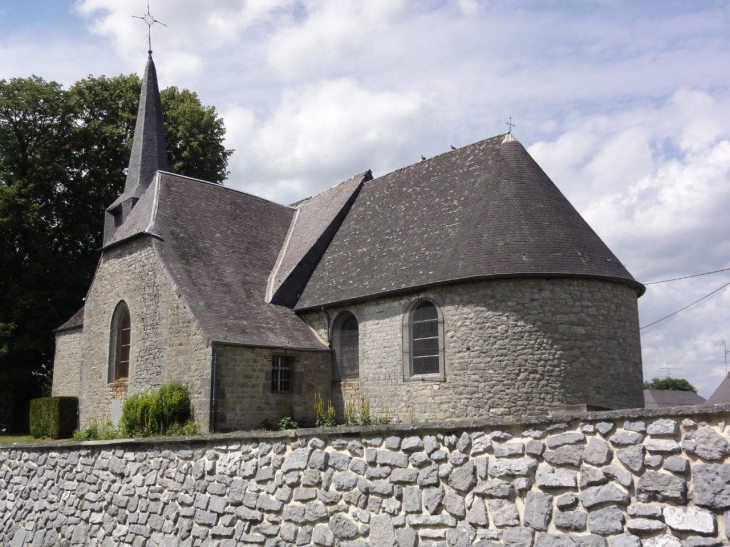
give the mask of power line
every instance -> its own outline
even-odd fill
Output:
[[[640,328],[640,330],[646,329],[663,321],[682,312],[718,292],[728,286],[730,286],[730,282],[725,284],[699,299],[684,307],[662,318]]]
[[[644,285],[650,285],[669,282],[679,280],[718,273],[728,271],[730,271],[730,268],[723,269],[714,271],[691,275],[675,278],[644,283]]]

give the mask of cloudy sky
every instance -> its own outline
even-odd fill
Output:
[[[369,168],[378,175],[450,149],[504,132],[508,115],[515,119],[515,134],[638,280],[647,282],[730,267],[730,1],[481,0],[152,0],[152,14],[169,26],[153,28],[153,45],[161,87],[175,85],[197,91],[205,104],[215,105],[224,118],[233,154],[227,184],[288,204]],[[142,72],[146,56],[146,26],[130,16],[146,12],[146,0],[5,0],[0,6],[0,79],[35,74],[67,85],[88,75]],[[667,370],[694,383],[707,398],[724,376],[722,337],[730,343],[730,286],[677,317],[642,332],[645,377],[664,376]],[[650,286],[640,301],[640,324],[648,324],[730,282],[730,271],[683,281]]]

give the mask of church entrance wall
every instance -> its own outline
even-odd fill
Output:
[[[274,425],[283,417],[291,417],[301,425],[313,425],[316,419],[315,408],[315,397],[318,393],[325,401],[330,399],[332,379],[331,369],[332,357],[330,351],[302,351],[214,344],[216,354],[216,431],[246,430],[260,427],[265,420]]]
[[[370,400],[373,415],[386,413],[403,422],[485,417],[491,415],[545,414],[550,407],[581,404],[612,408],[643,407],[641,355],[636,291],[626,285],[591,279],[505,279],[444,286],[405,296],[384,298],[326,310],[331,318],[346,310],[357,315],[360,330],[359,357],[360,378],[356,390],[348,384],[335,399],[340,413],[347,397],[364,397]],[[413,353],[413,343],[408,340],[408,313],[422,300],[433,300],[441,314],[434,320],[433,333],[442,320],[441,347],[434,346],[430,374],[409,376],[409,353]],[[323,312],[302,312],[302,317],[323,337],[327,336],[327,323]],[[438,364],[438,348],[443,350],[443,362]]]
[[[210,368],[212,351],[196,327],[192,314],[176,292],[162,265],[150,238],[139,238],[104,251],[85,303],[85,313],[81,349],[81,362],[79,396],[81,425],[119,417],[122,402],[130,394],[158,387],[162,384],[174,380],[180,381],[190,390],[195,418],[202,431],[208,431],[209,423]],[[109,372],[110,356],[113,352],[111,337],[112,318],[117,305],[123,301],[128,306],[131,322],[128,375],[111,382]],[[70,384],[67,375],[72,376],[63,365],[54,370],[54,392]]]
[[[82,352],[83,331],[81,326],[71,329],[57,332],[55,338],[54,371],[52,389],[52,396],[64,396],[79,397],[80,391],[80,367]]]

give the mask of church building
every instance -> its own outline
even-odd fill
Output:
[[[226,187],[168,172],[157,73],[150,55],[144,77],[125,190],[105,212],[103,251],[83,308],[57,330],[52,394],[79,397],[81,425],[119,418],[125,397],[177,379],[189,388],[196,422],[202,431],[246,430],[289,415],[303,425],[315,421],[314,397],[332,401],[340,417],[347,401],[369,400],[373,416],[386,412],[396,421],[431,421],[506,415],[538,415],[569,404],[621,409],[644,406],[637,298],[645,292],[510,132],[477,142],[377,177],[367,170],[293,205],[284,205]]]

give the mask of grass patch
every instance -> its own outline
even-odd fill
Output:
[[[53,439],[43,438],[36,438],[30,435],[0,435],[0,445],[20,443],[30,443],[51,442]]]

